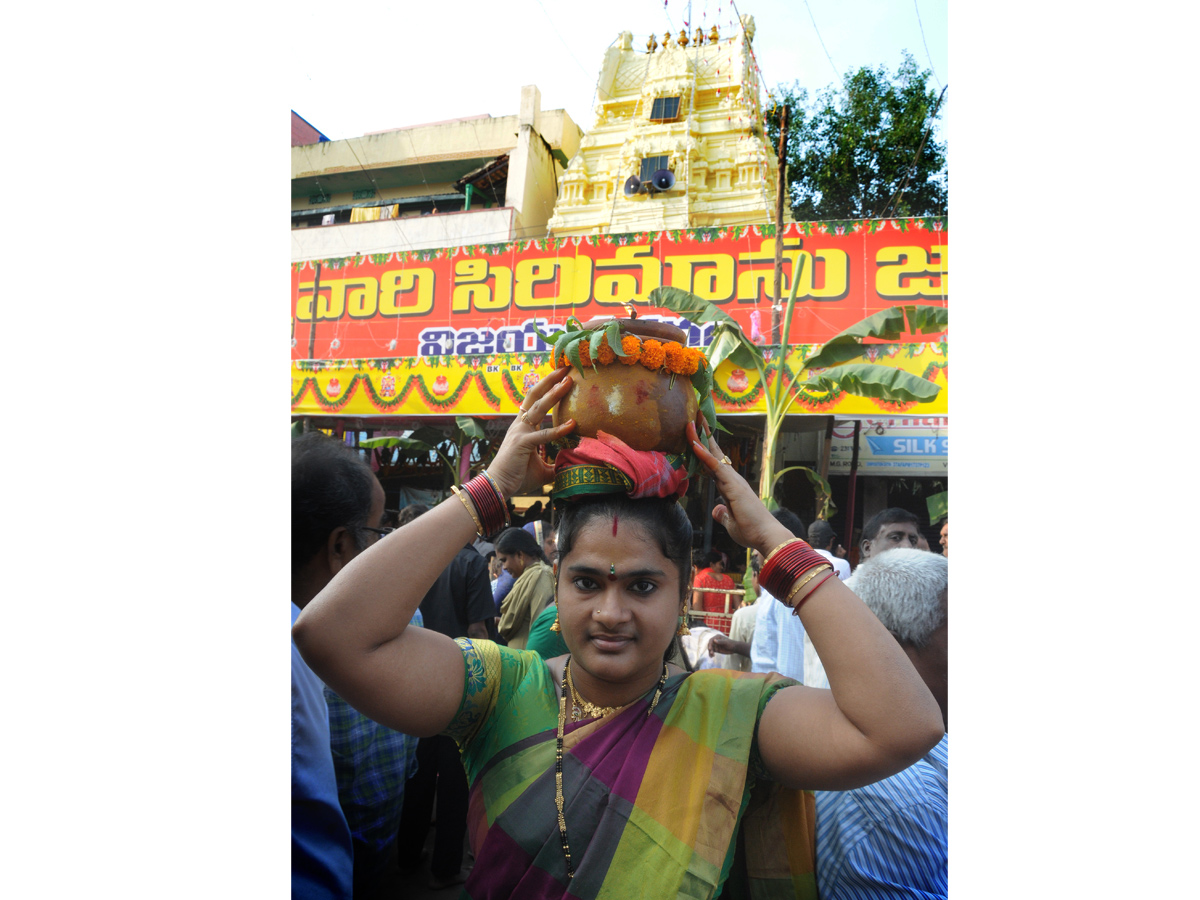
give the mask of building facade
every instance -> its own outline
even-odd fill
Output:
[[[490,243],[544,236],[555,203],[557,179],[578,149],[583,132],[564,110],[541,111],[537,86],[522,87],[518,114],[500,117],[476,116],[369,134],[362,137],[292,146],[292,260],[300,261]]]
[[[605,54],[598,83],[595,121],[560,180],[559,198],[550,226],[554,236],[659,231],[675,229],[773,223],[778,172],[774,153],[766,142],[758,78],[751,47],[755,29],[753,16],[743,15],[737,32],[723,37],[715,25],[707,34],[698,28],[693,34],[650,36],[644,50],[634,46],[632,32],[624,31]]]

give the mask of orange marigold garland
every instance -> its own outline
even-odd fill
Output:
[[[641,342],[638,337],[631,335],[624,335],[621,339],[622,347],[626,355],[623,357],[619,357],[619,361],[624,364],[631,366],[639,362],[642,352]]]
[[[642,351],[640,361],[642,365],[651,370],[657,370],[662,368],[666,360],[665,351],[661,342],[651,339],[642,342]]]
[[[683,374],[685,368],[690,355],[685,347],[677,342],[670,341],[663,344],[665,359],[665,366],[671,373],[678,374]]]
[[[601,341],[600,345],[597,352],[597,362],[602,365],[607,365],[613,362],[617,358],[616,354],[608,344],[606,335]]]
[[[621,338],[621,345],[624,355],[618,356],[611,347],[606,334],[600,341],[595,358],[591,357],[589,340],[581,340],[576,344],[583,367],[594,367],[598,365],[608,365],[616,361],[631,366],[639,363],[651,371],[659,371],[665,368],[670,374],[690,376],[709,366],[702,350],[685,346],[675,341],[662,342],[652,339],[641,340],[637,335],[623,334]],[[572,365],[567,353],[559,354],[557,364],[561,367],[567,367]]]

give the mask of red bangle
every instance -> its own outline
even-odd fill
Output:
[[[485,468],[480,474],[487,479],[499,499],[501,507],[504,513],[505,527],[511,526],[511,520],[504,497],[500,489],[488,471]]]
[[[835,574],[831,571],[819,579],[813,587],[799,600],[795,604],[792,609],[793,614],[798,616],[800,607],[824,582]]]
[[[760,584],[773,596],[781,600],[786,597],[798,578],[814,567],[829,562],[823,557],[814,551],[808,543],[800,539],[794,539],[773,551],[762,567],[759,577]]]
[[[508,520],[506,505],[492,481],[482,474],[463,484],[462,489],[467,492],[480,518],[485,538],[496,534],[504,528]]]

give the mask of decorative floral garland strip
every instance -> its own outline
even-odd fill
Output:
[[[313,377],[306,377],[301,382],[298,391],[292,395],[291,406],[295,407],[315,380]]]
[[[538,239],[447,248],[433,248],[411,251],[397,251],[393,254],[372,254],[366,258],[376,265],[384,265],[390,255],[397,263],[422,262],[451,257],[458,254],[468,257],[506,255],[535,247],[544,252],[553,252],[572,246],[618,246],[653,243],[661,238],[673,243],[680,243],[688,239],[699,242],[727,239],[738,240],[751,229],[758,236],[775,237],[775,225],[749,226],[737,225],[588,236]],[[801,236],[824,234],[843,235],[862,232],[875,234],[889,227],[904,233],[917,230],[936,232],[946,231],[949,226],[948,216],[877,219],[824,220],[790,223],[784,229],[785,236],[793,232]],[[351,265],[358,266],[365,257],[357,256],[303,261],[291,263],[294,273],[319,262],[332,271]]]
[[[445,411],[457,403],[465,391],[470,382],[474,381],[474,373],[466,373],[452,392],[440,398],[433,395],[426,387],[423,376],[416,376],[417,387],[427,406],[440,411]]]
[[[500,397],[492,391],[485,378],[482,372],[477,371],[473,373],[476,381],[477,386],[486,403],[493,409],[499,411],[502,401]]]
[[[762,393],[763,387],[761,381],[757,382],[747,395],[739,397],[726,393],[714,380],[713,389],[713,394],[723,405],[741,408],[752,405]]]
[[[800,383],[792,385],[789,392],[805,408],[814,411],[820,411],[835,406],[846,393],[839,388],[828,393],[822,392],[813,392]],[[753,405],[763,393],[764,387],[760,379],[746,395],[738,397],[725,392],[718,383],[713,383],[713,394],[725,406],[739,409],[743,409]],[[777,372],[773,368],[767,372],[768,386],[773,386]],[[784,369],[790,379],[795,378],[795,372],[785,364]]]
[[[414,387],[418,376],[409,375],[400,391],[393,398],[385,398],[377,392],[372,381],[367,377],[366,382],[369,397],[374,406],[382,411],[392,411],[403,405]]]
[[[948,378],[948,362],[941,362],[933,361],[928,364],[920,377],[931,382],[936,380],[937,372],[942,371]]]
[[[344,407],[354,393],[359,382],[366,379],[365,375],[355,374],[342,392],[339,399],[332,400],[322,392],[315,378],[305,378],[305,384],[310,386],[315,399],[320,406],[329,411],[334,412],[338,411]],[[293,401],[294,406],[304,391],[304,385]]]
[[[876,398],[870,398],[877,407],[886,412],[899,413],[905,412],[917,405],[917,400],[910,401],[896,402],[884,400]]]
[[[318,404],[329,411],[337,411],[346,405],[360,382],[364,382],[372,405],[383,411],[392,411],[402,405],[414,389],[418,389],[426,405],[441,412],[457,403],[473,381],[491,409],[499,411],[504,399],[493,391],[482,372],[476,369],[466,373],[452,393],[440,398],[429,391],[421,374],[409,374],[397,395],[391,398],[381,397],[369,375],[354,374],[338,398],[332,399],[323,393],[315,377],[305,377],[290,402],[293,408],[299,403],[307,390],[311,389]],[[352,366],[357,368],[372,367],[384,372],[405,365],[411,369],[416,362],[413,358],[385,361],[355,360],[299,360],[296,364],[301,371],[320,371]],[[837,388],[830,392],[813,392],[801,383],[792,385],[789,392],[801,406],[811,411],[821,411],[836,405],[846,393]],[[744,409],[755,404],[763,394],[764,386],[760,379],[745,395],[737,396],[727,392],[714,380],[711,393],[725,408]],[[623,348],[631,352],[632,344],[626,345],[626,341],[639,341],[635,361],[644,365],[645,345],[650,344],[650,364],[663,360],[658,367],[672,371],[664,345],[656,341],[640,342],[635,336],[626,335],[622,338]],[[508,368],[500,372],[504,392],[512,403],[520,406],[526,393],[514,380]],[[935,381],[939,370],[948,377],[948,362],[930,361],[920,376],[929,381]],[[905,403],[874,400],[876,405],[887,411],[901,412],[916,406],[915,401]],[[579,342],[580,361],[591,368],[596,364],[589,354],[587,342]],[[616,359],[604,340],[599,351],[601,365],[611,355],[610,363]],[[767,387],[773,386],[779,371],[772,365],[767,373]],[[795,370],[785,364],[783,368],[790,382],[795,378]],[[677,352],[673,357],[675,366],[681,365]],[[570,365],[565,355],[560,360],[560,365]],[[692,348],[682,348],[691,353],[700,353]]]
[[[510,371],[506,370],[502,370],[502,384],[511,401],[516,405],[520,406],[526,393],[516,385],[512,378]]]

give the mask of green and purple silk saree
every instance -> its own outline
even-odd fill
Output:
[[[463,701],[447,733],[459,741],[470,785],[468,829],[476,860],[462,896],[471,900],[573,898],[816,898],[814,863],[815,809],[812,792],[787,790],[766,779],[755,741],[757,719],[775,690],[797,682],[778,676],[712,670],[669,676],[657,707],[647,716],[653,692],[608,717],[567,725],[564,741],[563,782],[565,814],[575,876],[568,882],[556,816],[554,768],[558,706],[553,676],[538,654],[501,647],[491,642],[460,639],[466,670]]]

